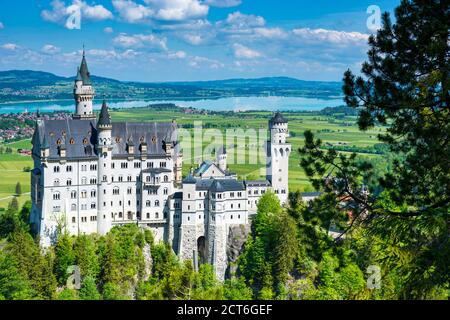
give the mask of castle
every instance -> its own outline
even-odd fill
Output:
[[[32,153],[34,168],[31,172],[31,190],[32,202],[31,223],[43,246],[48,246],[54,243],[61,228],[73,235],[97,233],[104,236],[115,225],[134,224],[153,230],[155,240],[168,242],[181,259],[192,259],[200,263],[212,263],[219,279],[224,279],[227,267],[227,241],[231,227],[248,226],[252,215],[256,214],[256,206],[260,197],[270,188],[279,198],[281,203],[286,203],[288,194],[288,164],[291,146],[287,141],[288,133],[288,121],[278,112],[269,121],[270,139],[267,144],[267,180],[253,181],[240,181],[235,174],[228,171],[226,147],[218,149],[216,162],[206,161],[182,180],[182,159],[177,140],[177,125],[174,121],[166,123],[150,123],[112,122],[106,102],[103,102],[98,118],[93,111],[94,91],[84,52],[74,85],[75,112],[70,120],[46,120],[38,118],[32,142],[33,146]]]

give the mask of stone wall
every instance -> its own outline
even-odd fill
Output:
[[[233,277],[235,275],[237,268],[237,260],[239,256],[243,249],[244,245],[247,240],[251,230],[251,224],[247,224],[245,225],[238,225],[230,226],[229,228],[227,240],[227,262],[228,266],[226,272],[226,277],[229,278]]]

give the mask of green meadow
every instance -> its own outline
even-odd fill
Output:
[[[356,122],[356,117],[323,116],[311,113],[283,113],[289,120],[289,128],[291,135],[292,152],[290,158],[289,172],[290,190],[314,191],[299,164],[298,148],[303,145],[303,131],[312,130],[318,138],[333,145],[346,145],[360,147],[370,147],[377,143],[377,135],[383,129],[379,128],[366,132],[359,131]],[[136,108],[134,109],[116,109],[111,111],[112,121],[149,122],[159,122],[175,120],[180,125],[184,126],[192,135],[194,122],[201,123],[203,129],[210,128],[219,130],[223,133],[228,129],[236,128],[245,130],[253,129],[257,131],[260,129],[267,130],[268,120],[273,113],[269,112],[219,113],[203,114],[186,114],[177,109],[171,110],[157,110],[150,108]],[[16,150],[20,148],[31,148],[30,139],[5,145],[13,148],[13,154],[0,154],[0,208],[7,206],[15,192],[15,186],[18,181],[22,184],[22,193],[28,193],[30,189],[30,172],[24,172],[23,168],[28,166],[32,167],[31,157],[22,156],[17,154]],[[235,158],[244,156],[246,160],[244,164],[229,163],[230,170],[237,173],[240,178],[255,179],[264,178],[264,165],[251,164],[249,160],[255,161],[258,155],[254,152],[254,148],[250,148],[248,139],[244,147],[234,148],[227,144],[227,150],[229,155],[234,152]],[[187,174],[192,167],[196,167],[200,160],[184,155],[183,173]],[[202,149],[214,142],[203,137]],[[29,198],[29,194],[24,194],[18,198],[21,204]],[[364,156],[373,156],[375,155],[360,154]]]
[[[30,199],[30,173],[23,171],[25,167],[32,167],[32,161],[31,157],[19,155],[17,149],[22,148],[31,149],[31,144],[30,140],[25,140],[17,142],[3,145],[13,148],[13,154],[0,154],[0,208],[5,208],[10,202],[15,193],[15,189],[17,182],[20,182],[22,191],[22,195],[18,197],[19,205],[22,205],[25,201]]]

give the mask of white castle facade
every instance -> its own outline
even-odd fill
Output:
[[[153,230],[156,241],[168,242],[181,259],[199,259],[200,263],[212,263],[219,279],[224,279],[227,267],[227,240],[232,226],[247,226],[255,213],[258,200],[269,189],[273,190],[283,204],[288,200],[288,165],[291,146],[287,141],[288,133],[288,122],[279,112],[269,121],[270,139],[267,150],[269,159],[267,169],[267,180],[249,181],[240,181],[235,174],[228,172],[226,148],[218,150],[216,162],[206,161],[182,180],[182,155],[178,152],[177,123],[148,123],[112,122],[105,101],[98,117],[93,112],[94,91],[84,54],[75,80],[74,95],[76,106],[72,119],[60,120],[48,120],[38,119],[32,142],[34,166],[31,175],[31,188],[32,204],[31,223],[43,246],[48,246],[55,242],[58,234],[63,228],[72,235],[97,233],[104,236],[115,225],[134,224]]]

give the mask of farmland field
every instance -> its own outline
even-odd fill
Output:
[[[287,112],[283,114],[289,119],[289,129],[291,134],[292,152],[290,157],[289,174],[289,180],[290,190],[314,191],[299,164],[298,148],[303,145],[303,132],[311,129],[316,136],[331,145],[339,145],[352,146],[364,148],[372,146],[378,142],[377,136],[383,128],[377,128],[367,132],[360,132],[356,123],[356,117],[349,116],[339,117],[335,115],[326,116],[305,112]],[[226,129],[237,128],[245,130],[252,129],[257,130],[262,129],[266,131],[271,112],[217,113],[203,114],[187,114],[178,109],[170,110],[156,110],[152,108],[136,108],[134,109],[115,109],[110,113],[113,121],[145,122],[160,121],[170,121],[174,119],[192,133],[192,126],[196,121],[206,128],[216,129],[224,133]],[[23,193],[29,192],[30,173],[24,172],[23,167],[32,166],[31,158],[17,154],[16,150],[20,148],[31,149],[30,139],[3,145],[13,148],[13,154],[0,154],[0,207],[6,207],[15,191],[16,182],[21,182]],[[249,159],[255,160],[257,156],[254,151],[248,151],[248,146],[237,150],[227,144],[227,150],[230,158],[231,153],[236,152],[235,156],[246,154],[247,163],[241,164],[229,163],[230,170],[237,173],[240,178],[256,179],[264,177],[264,165],[248,164]],[[183,173],[187,174],[191,167],[195,167],[200,160],[184,155]],[[18,198],[21,204],[29,198],[29,194],[25,194]],[[205,137],[202,144],[203,148],[212,143]],[[373,155],[361,155],[365,156],[375,156]]]

